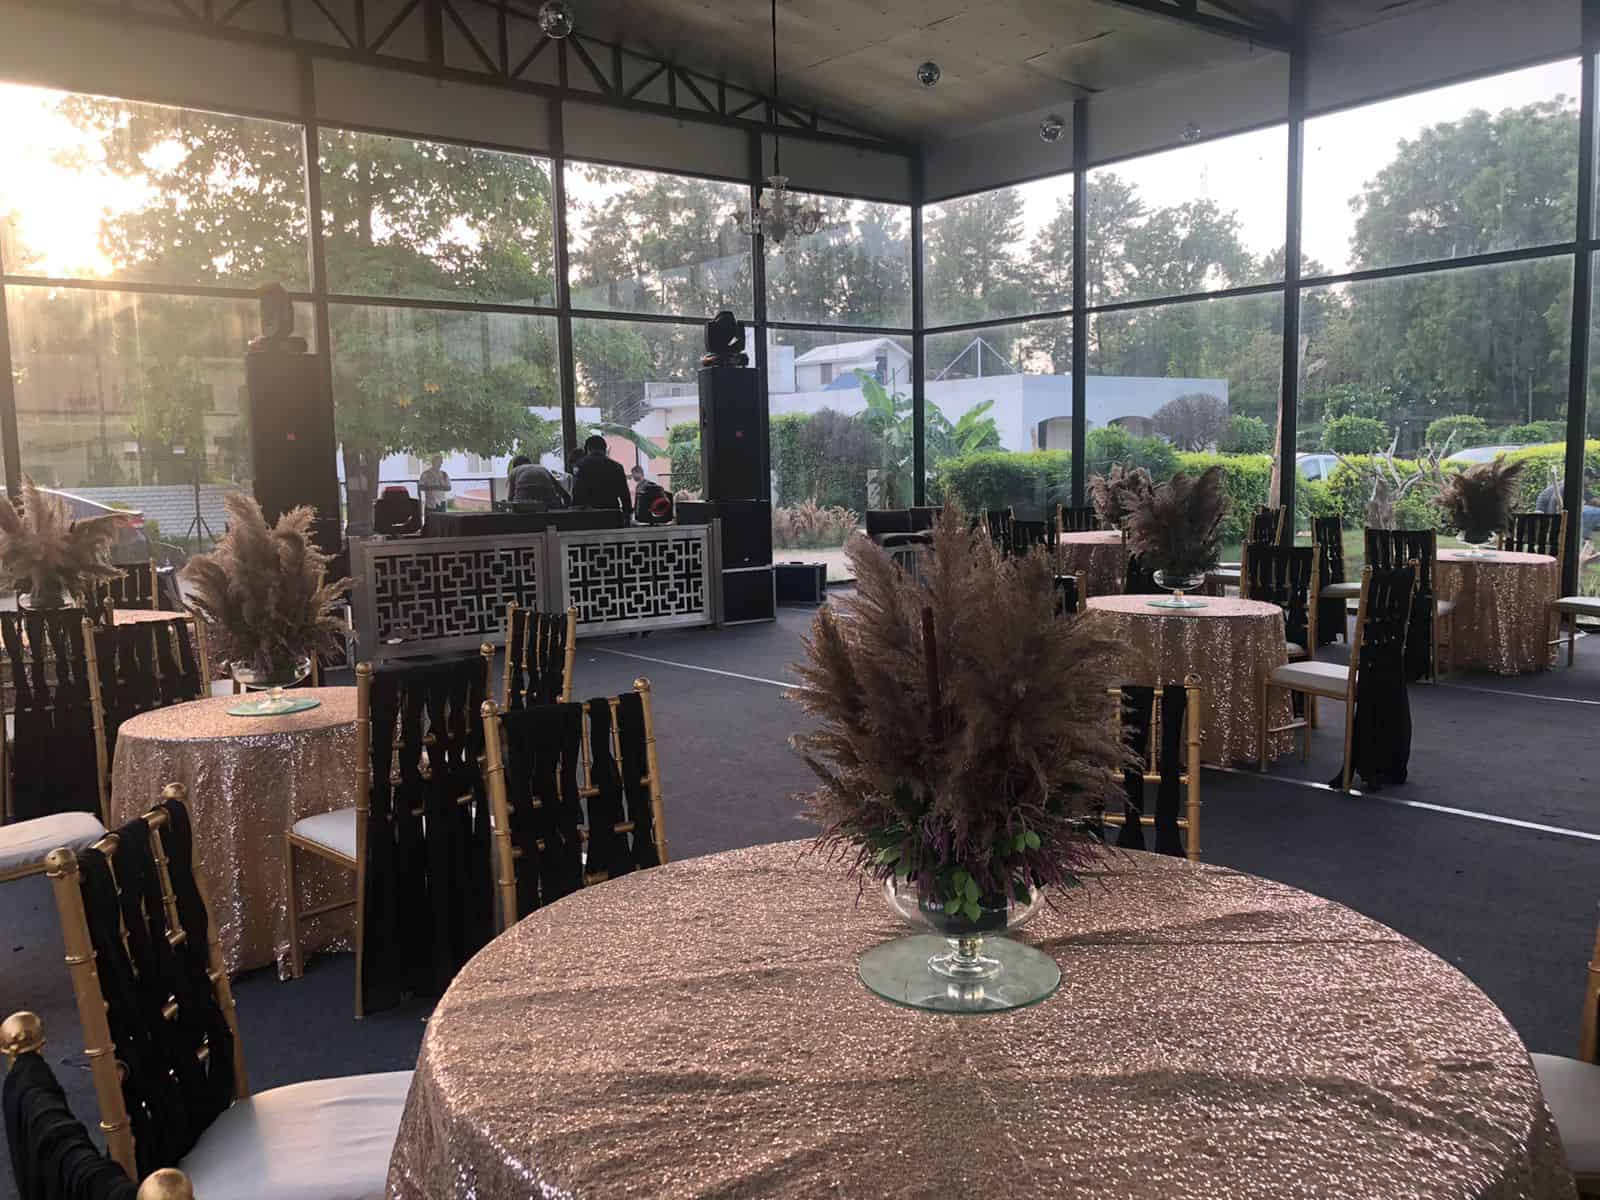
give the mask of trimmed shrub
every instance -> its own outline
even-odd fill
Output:
[[[770,434],[772,460],[778,506],[792,507],[812,499],[822,508],[842,507],[859,513],[866,508],[868,471],[880,467],[880,444],[861,417],[823,408],[813,414],[795,413],[783,414],[772,419]]]
[[[1012,507],[1022,519],[1039,519],[1053,513],[1056,505],[1070,503],[1071,475],[1071,457],[1068,451],[1045,450],[1028,452],[986,451],[945,460],[938,468],[940,500],[958,500],[968,512]]]
[[[1502,431],[1497,440],[1504,443],[1519,444],[1564,443],[1566,436],[1566,425],[1565,421],[1545,420],[1511,426]]]
[[[671,483],[675,492],[685,491],[699,495],[702,487],[699,428],[696,424],[685,422],[673,426],[669,430],[668,449],[671,467]]]
[[[1193,477],[1214,465],[1223,467],[1223,487],[1231,502],[1231,509],[1220,529],[1220,540],[1225,543],[1241,540],[1256,509],[1266,504],[1271,478],[1272,460],[1270,455],[1231,455],[1212,452],[1186,452],[1178,455],[1178,469]]]
[[[1354,415],[1343,415],[1328,421],[1323,429],[1323,447],[1331,452],[1343,454],[1373,454],[1385,448],[1391,436],[1387,425],[1373,418]]]
[[[1451,452],[1479,446],[1494,444],[1486,421],[1481,417],[1470,415],[1440,417],[1429,424],[1426,429],[1425,440],[1428,446],[1442,447],[1446,439],[1454,435],[1450,445]]]
[[[1088,430],[1086,442],[1088,474],[1103,473],[1116,463],[1145,468],[1157,482],[1167,479],[1177,470],[1179,453],[1170,443],[1159,437],[1138,437],[1123,427],[1114,425]]]
[[[1221,452],[1234,454],[1247,453],[1251,454],[1270,453],[1272,449],[1272,432],[1265,421],[1260,418],[1244,414],[1235,414],[1230,417],[1226,431],[1218,447]]]

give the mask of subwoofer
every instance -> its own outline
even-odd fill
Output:
[[[709,500],[770,500],[770,486],[767,407],[759,388],[760,373],[752,368],[730,367],[707,367],[698,371],[700,410],[703,495]]]
[[[722,522],[721,552],[723,569],[728,570],[757,566],[769,566],[772,562],[771,503],[764,500],[724,500],[715,502],[680,502],[676,508],[677,524],[710,524],[713,519],[720,518]]]
[[[253,467],[254,494],[269,524],[296,506],[309,505],[317,509],[316,541],[326,553],[338,553],[341,543],[340,496],[337,472],[337,444],[331,399],[327,391],[325,365],[320,356],[270,345],[250,351],[245,355],[248,425]]]

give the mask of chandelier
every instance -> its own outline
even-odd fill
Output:
[[[772,55],[772,115],[774,151],[773,170],[757,202],[738,213],[738,225],[742,234],[753,237],[759,234],[770,247],[780,251],[785,240],[791,233],[801,236],[814,235],[821,227],[824,217],[819,205],[802,199],[788,189],[788,179],[781,171],[781,136],[778,129],[777,106],[779,95],[777,60],[777,0],[771,2]]]

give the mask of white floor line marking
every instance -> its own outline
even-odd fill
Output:
[[[1505,816],[1379,794],[1365,793],[1353,788],[1349,795],[1391,805],[1412,808],[1577,839],[1600,842],[1600,834],[1523,820]],[[1335,795],[1343,795],[1338,790],[1325,783],[1264,774],[1253,769],[1208,766],[1204,769],[1292,785],[1301,788],[1326,792]]]
[[[1572,703],[1583,705],[1600,706],[1600,700],[1557,696],[1538,693],[1521,692],[1509,690],[1443,682],[1436,686],[1440,687],[1499,696],[1506,696],[1555,702]]]
[[[602,653],[694,671],[779,687],[788,690],[794,690],[802,686],[795,682],[787,682],[730,671],[684,663],[667,659],[595,646],[582,648],[590,652]]]

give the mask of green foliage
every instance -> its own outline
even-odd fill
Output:
[[[1217,448],[1222,452],[1236,454],[1245,453],[1249,454],[1270,453],[1272,449],[1272,430],[1263,419],[1245,414],[1232,414],[1229,419],[1228,426]]]
[[[859,380],[867,407],[862,419],[879,446],[877,507],[887,509],[910,507],[913,495],[911,472],[914,434],[911,397],[896,391],[891,393],[869,372],[857,369],[854,373]]]
[[[1427,427],[1425,436],[1427,444],[1434,447],[1443,447],[1447,438],[1451,439],[1449,448],[1452,452],[1493,443],[1488,424],[1482,417],[1471,415],[1455,415],[1440,418],[1431,422]]]
[[[1177,469],[1193,477],[1214,466],[1222,467],[1222,489],[1230,501],[1230,511],[1224,518],[1218,534],[1224,544],[1241,540],[1256,509],[1268,503],[1272,465],[1271,455],[1230,455],[1211,452],[1189,452],[1178,455]]]
[[[1439,529],[1441,525],[1441,512],[1432,501],[1437,489],[1430,489],[1425,482],[1400,499],[1395,506],[1395,528],[1403,530],[1418,530]]]
[[[1053,514],[1056,505],[1070,503],[1071,475],[1070,452],[1045,450],[1028,452],[985,451],[948,460],[941,465],[939,476],[944,501],[956,500],[969,512],[1014,507],[1020,516],[1036,518],[1044,513]]]
[[[668,456],[670,461],[671,485],[674,492],[687,490],[698,495],[702,489],[701,461],[699,428],[691,423],[685,422],[671,427],[669,431]]]
[[[1122,426],[1110,425],[1088,431],[1086,441],[1089,473],[1105,473],[1114,464],[1119,462],[1129,467],[1144,467],[1157,483],[1167,480],[1178,469],[1179,453],[1169,442],[1157,437],[1138,437]]]
[[[1544,420],[1510,426],[1500,432],[1494,444],[1531,444],[1565,442],[1566,434],[1566,422],[1558,420]]]
[[[1390,441],[1390,435],[1387,425],[1373,418],[1351,415],[1344,415],[1326,422],[1323,433],[1323,446],[1329,451],[1342,454],[1372,454],[1384,449]]]
[[[1552,479],[1563,475],[1565,466],[1565,445],[1549,446],[1533,446],[1507,454],[1507,462],[1525,462],[1529,464],[1520,477],[1517,495],[1512,506],[1514,512],[1534,511],[1538,494]],[[1600,490],[1600,447],[1600,440],[1589,439],[1585,444],[1584,489],[1586,495],[1591,495]]]
[[[1307,396],[1302,404],[1305,411],[1320,413],[1321,420],[1330,421],[1343,416],[1357,416],[1387,421],[1403,402],[1403,398],[1388,384],[1370,385],[1358,382],[1333,385],[1315,397]]]

